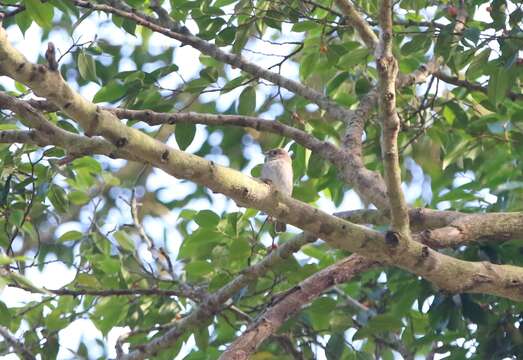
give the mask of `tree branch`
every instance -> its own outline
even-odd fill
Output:
[[[456,77],[445,74],[441,71],[434,72],[434,74],[437,78],[445,82],[456,86],[463,87],[471,91],[477,91],[486,94],[488,93],[488,89],[480,84],[469,82],[470,81],[460,79]],[[514,101],[523,100],[523,94],[519,93],[515,93],[509,90],[505,95],[510,99]]]
[[[379,174],[365,168],[361,156],[361,131],[359,137],[359,152],[354,148],[343,150],[326,141],[322,141],[301,130],[274,120],[268,120],[250,116],[205,114],[191,112],[187,113],[160,113],[149,110],[132,110],[121,108],[99,107],[101,109],[113,112],[117,117],[140,120],[150,125],[186,123],[213,125],[227,125],[247,127],[262,131],[278,134],[292,139],[301,145],[315,152],[323,158],[336,166],[340,173],[341,178],[348,184],[353,186],[358,194],[365,200],[381,209],[389,207],[383,180]],[[51,102],[31,99],[29,103],[42,110],[55,112],[60,109]],[[355,117],[351,117],[354,121],[359,121]]]
[[[473,214],[465,215],[453,221],[447,226],[431,230],[425,230],[418,235],[419,241],[434,248],[450,247],[454,247],[468,244],[475,241],[484,241],[501,242],[513,239],[521,238],[523,235],[523,213],[488,213],[484,214]]]
[[[258,320],[230,345],[228,349],[220,356],[219,360],[239,360],[248,359],[261,344],[266,339],[277,331],[289,317],[298,312],[305,305],[320,295],[325,291],[335,285],[346,282],[377,264],[376,262],[364,258],[358,255],[351,255],[351,256],[312,275],[293,288],[282,298],[278,299],[276,303],[272,304],[270,308],[261,315]]]
[[[0,131],[0,142],[9,143],[24,143],[35,144],[40,146],[53,145],[61,147],[69,151],[69,153],[75,156],[95,154],[103,154],[111,157],[118,156],[124,157],[130,160],[136,160],[132,153],[124,152],[119,150],[105,139],[98,137],[94,137],[90,138],[69,132],[57,126],[50,122],[39,112],[24,101],[8,95],[4,92],[0,92],[0,108],[8,109],[18,114],[27,125],[35,128],[35,130],[23,131]]]
[[[117,15],[135,22],[140,25],[191,46],[203,53],[214,58],[219,61],[223,62],[238,68],[255,77],[263,78],[296,94],[310,101],[315,103],[323,109],[332,117],[337,120],[345,121],[352,111],[341,106],[321,93],[300,83],[282,76],[248,61],[240,55],[225,52],[215,45],[199,38],[191,34],[187,29],[183,29],[178,27],[169,29],[161,25],[161,21],[135,10],[123,2],[112,0],[108,2],[112,5],[100,4],[95,4],[91,2],[82,0],[73,0],[74,4],[80,7],[96,10]]]
[[[349,21],[349,22],[355,29],[362,39],[365,44],[370,50],[374,51],[378,43],[378,39],[374,32],[368,23],[365,21],[354,7],[350,0],[336,0],[337,5],[343,12],[345,16]]]
[[[154,288],[141,289],[139,288],[127,289],[64,289],[66,288],[52,290],[50,289],[43,289],[47,292],[51,294],[63,296],[82,296],[87,295],[103,297],[118,296],[160,296],[165,297],[174,296],[186,298],[189,298],[196,301],[201,301],[205,296],[205,292],[201,289],[198,288],[189,290],[187,286],[182,290],[174,290]],[[26,291],[33,292],[31,289],[14,283],[11,283],[7,286],[19,288]]]
[[[401,186],[401,171],[399,163],[399,155],[397,143],[397,138],[400,127],[400,122],[396,110],[396,93],[395,84],[398,71],[398,64],[392,53],[392,0],[382,0],[380,7],[380,24],[381,28],[380,41],[377,50],[377,67],[379,75],[379,99],[380,119],[382,128],[381,143],[382,158],[384,165],[385,180],[387,187],[387,193],[390,200],[391,222],[393,232],[398,233],[393,240],[398,241],[407,240],[410,232],[408,210]]]
[[[275,190],[261,181],[244,175],[235,170],[218,165],[194,155],[173,149],[137,130],[126,126],[113,114],[87,101],[69,87],[58,72],[49,70],[46,66],[30,64],[7,40],[5,29],[0,28],[0,72],[30,87],[36,94],[52,101],[66,114],[76,121],[91,135],[101,135],[116,147],[119,155],[123,158],[128,155],[150,164],[173,176],[193,181],[232,199],[241,206],[254,207],[283,222],[294,225],[324,240],[334,247],[367,256],[380,263],[394,265],[424,277],[439,287],[450,292],[486,293],[518,300],[523,299],[523,269],[515,266],[463,261],[437,252],[424,245],[411,241],[400,249],[387,241],[381,233],[343,220],[292,198]],[[178,329],[173,330],[143,346],[139,351],[133,352],[130,358],[141,359],[169,345]],[[187,325],[193,324],[202,316],[209,315],[204,310]],[[213,308],[215,297],[211,296],[208,308]]]
[[[207,319],[220,311],[224,303],[244,287],[270,270],[277,264],[285,260],[307,243],[315,241],[317,238],[310,234],[300,234],[282,245],[268,255],[260,262],[246,269],[238,276],[230,282],[208,297],[206,301],[195,309],[188,315],[180,320],[170,329],[160,336],[154,338],[146,344],[142,345],[138,349],[120,357],[121,360],[129,360],[144,359],[169,346],[177,340],[187,329],[199,324],[202,320]]]
[[[6,327],[0,325],[0,334],[4,339],[6,343],[8,343],[21,358],[25,360],[36,360],[36,357],[27,349],[23,343],[12,335]]]
[[[470,214],[453,211],[448,211],[436,210],[425,208],[413,208],[409,210],[410,225],[412,229],[418,229],[422,230],[439,228],[447,226],[456,220]],[[386,225],[390,223],[390,214],[389,210],[363,209],[357,210],[345,211],[334,213],[334,215],[354,223],[361,224]],[[504,213],[507,214],[511,214],[508,216],[519,216],[519,213]],[[478,214],[478,216],[487,216],[490,214]]]

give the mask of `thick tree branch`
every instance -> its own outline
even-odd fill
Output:
[[[0,132],[0,143],[8,143],[12,144],[16,143],[29,144],[43,146],[52,144],[46,139],[40,139],[37,137],[41,134],[34,130],[4,130]]]
[[[281,299],[271,305],[271,307],[260,316],[258,321],[251,325],[241,336],[236,339],[224,353],[220,356],[220,360],[239,360],[248,359],[253,353],[262,343],[266,339],[277,331],[289,317],[298,312],[304,306],[330,288],[338,284],[346,282],[350,280],[378,263],[364,258],[358,255],[353,255],[311,276],[293,288]]]
[[[93,135],[102,135],[116,146],[124,159],[126,154],[131,153],[140,160],[151,164],[174,176],[191,180],[216,192],[224,194],[242,206],[255,207],[280,220],[316,235],[335,247],[369,256],[385,264],[394,264],[426,278],[442,288],[452,291],[484,292],[517,299],[523,298],[523,293],[518,287],[523,281],[523,270],[517,267],[468,262],[455,259],[433,251],[426,246],[415,242],[410,242],[399,247],[386,241],[382,233],[345,221],[278,192],[259,180],[245,176],[235,170],[214,164],[199,157],[173,149],[137,130],[126,126],[112,113],[104,110],[89,102],[73,91],[64,81],[58,72],[48,70],[45,66],[30,64],[7,40],[5,30],[0,27],[0,71],[32,88],[35,93],[50,100],[59,106],[62,111],[77,121]],[[477,279],[487,279],[478,283]]]
[[[0,108],[11,110],[20,116],[22,120],[27,125],[35,129],[27,131],[4,131],[0,132],[0,142],[7,143],[15,143],[13,142],[35,144],[40,146],[53,145],[66,149],[71,155],[75,156],[95,154],[103,154],[111,157],[120,156],[133,160],[137,159],[130,153],[121,151],[104,139],[100,137],[94,137],[90,138],[69,132],[55,125],[47,120],[41,113],[37,111],[26,102],[0,92]]]
[[[466,245],[472,242],[479,241],[501,242],[513,239],[518,239],[523,237],[523,213],[487,213],[485,214],[471,214],[462,216],[453,221],[447,226],[430,230],[426,230],[418,235],[419,241],[434,248],[449,247],[454,247],[462,245]]]
[[[523,237],[523,213],[519,212],[507,213],[486,213],[470,214],[451,211],[443,211],[418,208],[409,210],[410,224],[412,231],[422,231],[412,236],[414,240],[436,249],[460,246],[480,241],[485,242],[502,242]],[[334,215],[355,223],[362,224],[385,225],[389,224],[390,220],[388,211],[368,209],[364,210],[355,210],[336,213]]]
[[[236,115],[223,115],[192,113],[160,113],[149,110],[132,110],[121,108],[99,107],[100,109],[113,112],[118,117],[139,120],[152,125],[165,124],[188,123],[212,125],[228,125],[248,127],[261,131],[270,132],[291,138],[301,145],[313,151],[337,167],[341,177],[347,184],[352,185],[357,193],[365,200],[382,209],[388,207],[385,185],[380,175],[365,168],[361,156],[361,151],[357,147],[343,150],[326,141],[321,141],[304,131],[276,121],[262,119],[255,117]],[[47,111],[59,111],[58,107],[49,101],[35,100],[28,100],[29,103],[38,108]],[[361,150],[361,132],[358,138]],[[350,118],[356,121],[355,117]]]
[[[387,191],[390,201],[392,231],[399,233],[395,241],[407,239],[410,231],[408,209],[401,186],[401,173],[397,140],[400,127],[400,122],[396,110],[396,93],[395,84],[398,71],[398,64],[392,52],[392,0],[383,0],[380,6],[380,42],[377,49],[377,65],[379,76],[379,98],[380,120],[382,128],[381,147]]]
[[[218,165],[194,155],[173,149],[137,130],[126,126],[113,114],[87,101],[69,87],[58,72],[49,70],[46,66],[30,64],[7,40],[5,29],[0,28],[0,71],[5,74],[30,87],[39,96],[44,97],[58,105],[63,112],[81,124],[88,134],[103,136],[121,151],[122,157],[131,153],[140,160],[157,167],[174,176],[193,181],[216,192],[221,193],[237,202],[241,206],[254,207],[282,221],[296,226],[324,240],[334,247],[361,254],[379,262],[398,266],[425,278],[441,288],[451,292],[487,293],[517,300],[523,299],[523,269],[515,266],[463,261],[434,251],[424,245],[411,241],[400,246],[387,242],[381,233],[340,219],[276,191],[261,181],[244,175],[235,170]],[[167,336],[156,339],[145,345],[149,352],[141,350],[133,353],[130,358],[142,359],[162,348],[169,346],[174,337]]]
[[[410,225],[412,229],[417,229],[421,230],[428,229],[434,229],[447,226],[456,220],[462,217],[468,216],[470,214],[453,211],[445,211],[422,208],[413,208],[409,210]],[[333,214],[354,223],[361,224],[386,225],[390,223],[390,214],[388,210],[363,209],[359,210],[344,211]],[[520,213],[504,213],[510,216],[518,217]],[[487,216],[491,214],[478,214],[478,216]]]

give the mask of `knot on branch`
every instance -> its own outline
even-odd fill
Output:
[[[216,164],[212,161],[209,162],[209,166],[210,174],[213,175],[214,175],[215,170],[216,166]]]
[[[429,255],[429,247],[427,246],[423,246],[421,250],[421,257],[423,258],[427,258]]]
[[[387,92],[384,97],[386,101],[392,101],[394,98],[394,94],[391,92]]]
[[[385,237],[385,241],[387,245],[395,247],[396,246],[399,244],[400,236],[399,232],[391,231],[390,230],[386,232]]]
[[[396,76],[398,71],[398,68],[396,59],[392,56],[382,56],[377,59],[377,68],[379,72],[383,74],[387,74],[389,76]]]
[[[165,150],[161,155],[161,161],[163,162],[167,162],[167,161],[169,157],[169,150]]]
[[[115,145],[118,149],[119,148],[123,147],[128,144],[128,139],[124,137],[121,137],[116,140]]]

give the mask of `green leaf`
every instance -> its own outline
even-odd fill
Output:
[[[251,244],[246,240],[242,238],[239,238],[231,242],[230,249],[230,256],[231,260],[238,260],[247,259],[249,256],[251,252]]]
[[[382,333],[387,332],[394,331],[398,330],[402,328],[403,324],[400,318],[393,314],[380,314],[370,319],[366,326],[358,330],[352,339],[362,339],[374,334]]]
[[[216,40],[218,46],[223,46],[232,44],[235,38],[236,34],[236,29],[234,26],[230,26],[219,32],[217,37]]]
[[[148,75],[153,77],[155,81],[171,73],[179,70],[179,67],[175,64],[172,64],[159,68],[148,74],[146,74],[146,76]]]
[[[16,260],[4,254],[1,254],[0,252],[0,266],[7,265],[8,265],[14,262]]]
[[[50,187],[48,194],[48,197],[51,203],[56,210],[60,213],[66,213],[68,209],[69,205],[66,195],[65,191],[60,187],[54,184],[53,183]]]
[[[343,73],[338,74],[327,83],[326,91],[329,96],[346,80],[349,79],[350,75],[348,72],[341,72]]]
[[[100,174],[102,172],[102,168],[100,164],[97,160],[92,157],[87,156],[83,156],[83,157],[75,159],[72,163],[75,169],[77,170],[81,169],[85,169],[89,171],[89,173],[93,174],[94,175]]]
[[[200,260],[192,261],[186,265],[185,270],[187,275],[187,279],[191,282],[201,280],[204,276],[209,274],[213,272],[214,267],[211,263]]]
[[[256,105],[256,92],[254,87],[248,85],[242,92],[239,98],[238,109],[238,113],[242,115],[251,115],[255,111]]]
[[[0,325],[2,325],[8,327],[10,325],[13,314],[12,315],[4,302],[0,301]]]
[[[58,240],[60,242],[64,242],[73,241],[81,239],[84,235],[82,232],[77,231],[73,230],[74,231],[69,231],[63,234]]]
[[[345,341],[343,333],[336,333],[331,335],[329,341],[328,341],[325,349],[325,353],[328,360],[339,360],[341,357],[345,348]]]
[[[108,102],[113,102],[122,98],[126,94],[127,90],[125,86],[114,80],[109,82],[97,92],[93,98],[93,103]]]
[[[68,194],[68,198],[71,203],[75,205],[83,205],[87,203],[91,200],[90,198],[85,192],[81,191],[72,191]]]
[[[23,34],[25,35],[25,33],[32,23],[32,19],[28,12],[26,10],[15,15],[15,21],[18,26]]]
[[[107,297],[101,299],[94,312],[91,317],[91,319],[97,328],[101,331],[104,336],[106,336],[108,332],[122,320],[127,312],[128,306],[125,302],[122,302],[122,299],[118,297]]]
[[[95,82],[99,82],[98,81],[96,73],[96,69],[95,62],[92,56],[86,53],[84,50],[79,51],[77,60],[78,70],[80,74],[83,79],[88,80]]]
[[[121,263],[118,259],[107,256],[100,255],[96,255],[98,256],[93,257],[93,264],[95,264],[97,268],[98,268],[107,274],[114,274],[118,273],[121,267]]]
[[[360,64],[364,63],[366,59],[369,55],[368,49],[364,48],[359,48],[350,51],[345,55],[340,58],[336,65],[344,70],[349,69],[354,66]]]
[[[313,72],[313,70],[317,62],[318,58],[318,54],[308,54],[303,57],[300,66],[299,70],[300,76],[303,80],[306,80]]]
[[[180,259],[189,258],[206,258],[210,256],[214,247],[223,240],[223,235],[211,228],[201,227],[185,239],[180,248],[178,256]]]
[[[130,252],[134,252],[135,250],[135,244],[125,231],[120,230],[114,233],[114,236],[120,246],[124,249]]]
[[[238,77],[237,77],[226,84],[221,91],[222,94],[226,93],[233,90],[238,87],[241,86],[242,83],[246,81],[247,78],[243,75]]]
[[[295,23],[292,28],[292,31],[295,32],[303,32],[315,29],[316,28],[318,28],[318,26],[317,22],[313,21],[304,21],[296,23]]]
[[[39,0],[24,0],[24,5],[25,3],[26,10],[33,20],[40,26],[46,29],[50,29],[53,25],[52,21],[54,13],[54,8],[52,5],[44,3]]]
[[[425,34],[421,35],[413,36],[411,41],[407,42],[401,46],[401,53],[404,55],[409,55],[415,52],[419,51],[425,53],[429,48],[431,44],[431,38]]]
[[[194,221],[199,225],[202,227],[207,227],[214,228],[219,223],[220,219],[220,218],[217,214],[210,210],[203,210],[198,212],[198,214],[194,217]]]
[[[307,175],[312,178],[318,178],[322,177],[327,174],[327,173],[329,169],[329,164],[325,161],[315,152],[313,152],[310,157],[309,159],[307,171]]]
[[[178,123],[175,128],[175,138],[178,145],[181,150],[187,149],[192,142],[196,133],[196,125],[192,123]]]
[[[194,332],[195,340],[197,346],[199,350],[204,351],[206,351],[208,347],[209,343],[209,334],[208,327],[206,326],[201,326]]]
[[[487,90],[488,98],[492,105],[497,106],[501,101],[505,99],[507,92],[511,85],[511,81],[508,70],[503,67],[499,67],[499,68],[495,70],[493,74],[491,74]]]

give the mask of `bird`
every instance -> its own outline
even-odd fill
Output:
[[[265,152],[265,161],[261,169],[261,179],[272,186],[277,190],[291,197],[293,189],[293,177],[292,160],[289,154],[285,149],[280,148],[276,148]],[[276,232],[285,232],[287,224],[276,221],[274,227]]]

